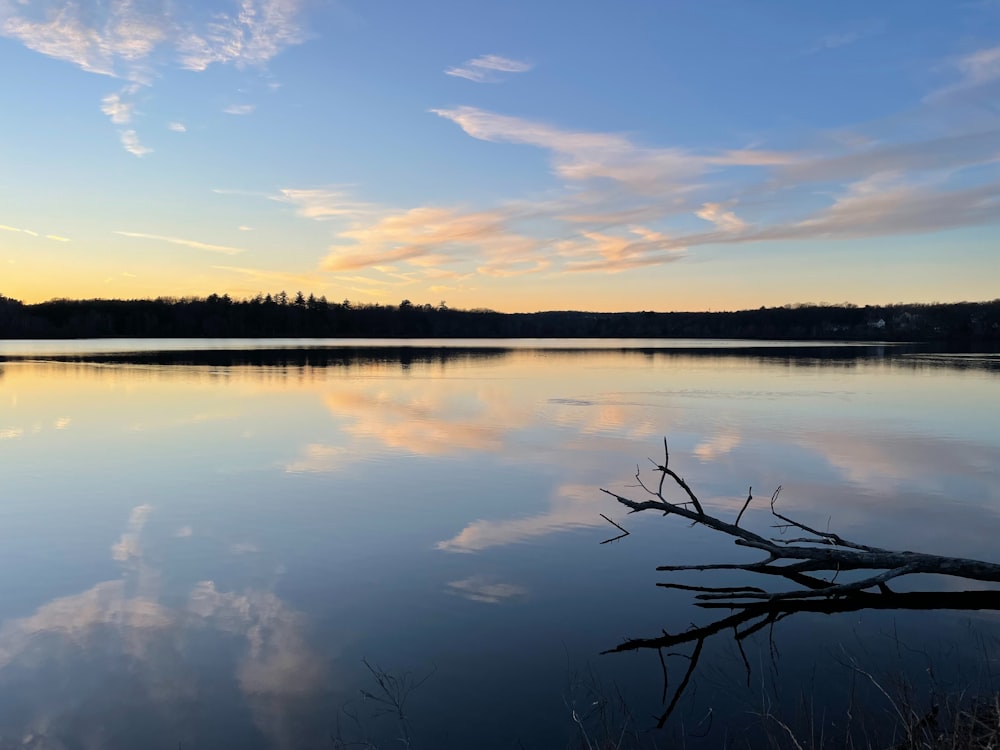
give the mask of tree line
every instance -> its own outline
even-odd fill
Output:
[[[241,299],[215,294],[203,297],[140,299],[56,299],[31,305],[0,295],[0,338],[134,338],[360,337],[381,338],[733,338],[751,339],[889,341],[1000,341],[1000,301],[872,306],[805,304],[727,312],[636,312],[602,313],[574,311],[502,313],[486,309],[459,310],[445,305],[415,304],[406,299],[396,305],[331,302],[324,297],[283,292]]]

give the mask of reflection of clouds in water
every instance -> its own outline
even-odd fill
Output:
[[[60,417],[55,420],[54,425],[55,430],[63,430],[68,428],[72,422],[72,419],[69,417]]]
[[[14,439],[20,437],[24,432],[23,428],[7,428],[3,429],[0,429],[0,440],[7,439]]]
[[[447,381],[421,381],[416,392],[375,390],[361,391],[338,390],[325,396],[325,404],[335,417],[355,420],[344,431],[356,438],[373,438],[389,448],[403,449],[419,455],[447,455],[468,451],[497,452],[510,448],[509,436],[518,430],[553,425],[572,429],[574,433],[587,435],[610,434],[641,439],[657,432],[653,422],[637,405],[566,398],[548,399],[546,410],[506,387],[479,385],[470,392]],[[320,455],[321,449],[310,446],[305,456],[290,465],[297,470],[307,470],[335,460],[334,448],[327,447],[328,455]]]
[[[141,557],[140,536],[153,507],[147,503],[134,508],[130,515],[126,531],[122,535],[117,543],[112,546],[112,556],[114,560],[123,562]]]
[[[345,427],[345,431],[357,438],[374,438],[389,448],[398,448],[422,455],[443,455],[472,450],[492,452],[503,448],[505,436],[519,427],[530,424],[533,418],[530,410],[515,402],[509,392],[480,387],[473,393],[452,393],[436,394],[423,391],[419,397],[408,398],[402,393],[337,391],[326,395],[324,399],[327,408],[338,418],[346,417],[355,421]]]
[[[0,630],[0,690],[18,695],[17,707],[0,705],[0,747],[32,736],[30,747],[63,747],[63,738],[72,735],[74,747],[122,746],[124,736],[148,746],[176,747],[179,737],[157,732],[226,731],[239,711],[249,711],[257,728],[278,747],[299,747],[300,719],[316,707],[305,704],[326,686],[326,667],[307,643],[305,615],[293,610],[274,594],[264,591],[222,592],[212,580],[196,583],[186,599],[170,606],[144,586],[138,594],[128,577],[98,583],[86,591],[47,602],[30,616],[7,622]],[[153,507],[142,504],[133,510],[121,539],[112,547],[114,559],[139,568],[140,579],[145,576],[140,537]],[[214,708],[207,712],[201,704],[210,699]]]
[[[153,430],[171,429],[181,427],[189,427],[204,424],[228,421],[238,419],[241,415],[235,412],[206,412],[183,417],[177,417],[164,420],[145,422],[139,422],[131,424],[128,429],[135,432],[141,432]]]
[[[714,460],[730,452],[741,444],[741,436],[736,431],[725,431],[705,440],[697,445],[693,450],[694,455],[703,461],[709,461]]]
[[[306,446],[300,458],[287,464],[284,469],[290,473],[318,473],[335,472],[344,467],[350,453],[343,447],[314,443]]]
[[[239,683],[246,693],[256,695],[298,695],[310,692],[320,687],[324,679],[324,671],[304,639],[305,615],[290,610],[280,599],[271,593],[250,591],[241,594],[219,592],[212,581],[205,581],[196,585],[189,600],[188,611],[221,630],[246,636],[250,648],[239,669]]]
[[[522,596],[526,593],[526,589],[515,584],[493,581],[488,578],[480,576],[473,576],[468,578],[448,583],[448,591],[473,601],[488,603],[500,603],[509,599]]]
[[[583,435],[611,435],[636,439],[641,439],[656,433],[657,429],[649,416],[648,409],[642,405],[612,401],[602,398],[593,399],[555,398],[548,401],[552,413],[548,415],[552,423]]]
[[[602,525],[606,523],[598,514],[608,507],[607,497],[590,485],[564,485],[559,488],[548,512],[527,518],[496,520],[478,520],[468,524],[456,537],[437,543],[436,549],[451,552],[472,552],[525,541],[552,533],[574,528]]]
[[[968,441],[945,440],[937,436],[926,437],[894,433],[879,434],[865,433],[859,430],[857,434],[842,432],[811,432],[802,434],[802,442],[818,452],[850,482],[875,490],[888,493],[896,490],[903,484],[929,485],[947,490],[956,477],[976,480],[994,488],[1000,487],[1000,452],[997,448]]]

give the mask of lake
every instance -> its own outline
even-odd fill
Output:
[[[655,650],[601,655],[627,638],[677,633],[727,614],[698,609],[690,591],[658,588],[658,581],[717,586],[751,582],[723,571],[663,574],[655,566],[756,560],[719,533],[656,513],[628,514],[599,488],[634,496],[636,466],[646,475],[669,439],[670,461],[714,515],[735,519],[752,485],[755,498],[740,524],[774,536],[767,499],[780,484],[779,512],[869,545],[1000,560],[1000,355],[985,353],[951,354],[906,346],[697,341],[252,341],[0,341],[0,748],[311,748],[366,741],[384,748],[578,748],[623,728],[647,746],[723,747],[755,737],[786,739],[771,713],[804,740],[811,726],[827,725],[827,732],[883,731],[903,693],[917,710],[963,689],[994,689],[1000,649],[997,609],[795,614],[737,644],[728,632],[712,638],[664,730],[649,731],[663,711],[663,671]],[[689,648],[666,656],[672,694],[687,669]],[[978,587],[937,578],[898,588],[949,590]],[[627,528],[629,537],[601,545],[619,532],[601,513]]]

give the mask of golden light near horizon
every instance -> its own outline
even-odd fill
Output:
[[[581,33],[563,34],[564,7],[461,8],[438,24],[412,8],[359,9],[360,26],[296,0],[212,1],[202,14],[185,5],[46,1],[0,7],[0,65],[24,73],[3,82],[13,115],[5,118],[0,213],[0,293],[29,302],[57,298],[253,295],[281,290],[386,304],[407,300],[501,310],[736,310],[811,300],[864,304],[992,299],[994,288],[1000,182],[995,153],[1000,124],[989,105],[1000,84],[1000,11],[986,4],[928,10],[919,22],[898,9],[882,8],[883,19],[859,22],[848,7],[813,8],[792,18],[777,8],[750,13],[736,3],[717,12],[671,6],[600,10],[572,6]],[[918,51],[909,42],[913,23],[936,32]],[[41,100],[36,82],[72,95]],[[330,85],[315,83],[316,61],[331,73]],[[393,41],[407,39],[405,60]]]

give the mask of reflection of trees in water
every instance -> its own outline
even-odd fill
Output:
[[[190,349],[150,350],[158,344],[156,339],[138,340],[136,351],[57,352],[50,354],[0,354],[0,362],[27,359],[60,362],[178,366],[299,368],[360,367],[381,364],[405,368],[421,364],[454,365],[485,360],[501,360],[525,349],[520,346],[482,338],[476,346],[417,344],[327,345],[305,341],[297,344],[269,345],[250,340],[242,349],[239,339],[232,340],[234,345],[213,349],[194,346]],[[775,342],[724,341],[715,346],[709,339],[690,345],[681,340],[670,344],[637,346],[615,346],[613,339],[597,346],[591,340],[581,339],[550,345],[536,342],[529,349],[554,360],[627,356],[661,360],[693,360],[701,364],[737,362],[802,369],[831,368],[849,370],[869,365],[905,370],[963,370],[1000,371],[1000,353],[953,351],[935,345],[921,344],[865,344],[798,345]]]
[[[706,624],[645,638],[629,638],[603,653],[651,650],[657,653],[663,676],[662,708],[656,719],[656,728],[663,728],[680,704],[697,671],[707,641],[721,634],[730,636],[737,647],[750,687],[751,664],[744,649],[744,641],[763,630],[769,633],[772,662],[774,657],[773,625],[797,613],[839,614],[869,610],[909,610],[1000,611],[1000,590],[924,591],[893,591],[888,584],[900,578],[924,574],[950,576],[967,582],[1000,582],[1000,564],[969,559],[892,550],[856,543],[832,532],[815,529],[778,512],[775,506],[781,487],[770,498],[770,511],[779,537],[766,537],[739,525],[753,500],[752,489],[732,523],[707,513],[694,491],[669,465],[669,450],[665,440],[663,464],[653,463],[656,482],[648,483],[636,469],[636,486],[643,497],[637,500],[603,489],[633,513],[649,510],[676,516],[732,538],[736,545],[761,551],[766,557],[754,562],[659,566],[657,570],[674,573],[689,571],[734,571],[792,584],[792,588],[772,590],[756,585],[703,586],[673,582],[657,583],[662,588],[692,592],[699,608],[727,613]],[[861,665],[851,661],[852,670],[868,679],[893,704],[905,747],[913,747],[925,737],[940,733],[937,703],[925,716],[900,711],[884,688]],[[952,721],[964,722],[961,731],[987,732],[992,740],[1000,740],[1000,703],[985,719],[980,709],[967,710],[961,705],[953,707]],[[679,680],[671,681],[667,659],[680,656],[686,663]],[[603,517],[620,531],[603,543],[622,541],[630,533],[607,516]],[[681,500],[668,500],[663,486],[680,488]],[[685,653],[670,650],[678,647],[691,647]],[[778,725],[793,734],[778,718]],[[968,736],[958,742],[971,742]]]
[[[303,346],[294,348],[200,349],[195,350],[119,352],[46,355],[48,361],[173,366],[300,368],[309,367],[362,367],[377,364],[393,364],[405,369],[414,364],[456,364],[474,361],[503,358],[511,351],[500,347],[490,348],[378,346],[366,347],[319,347]]]

